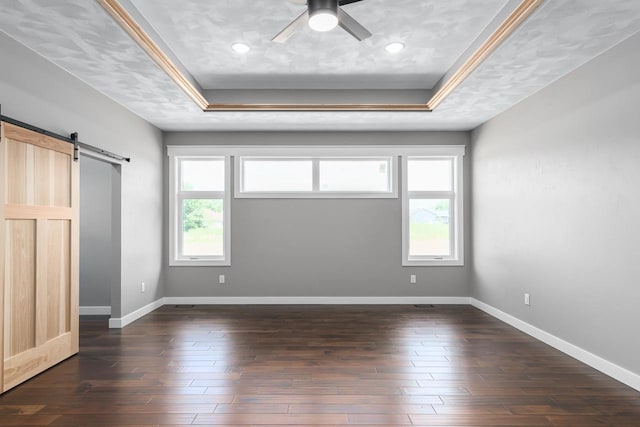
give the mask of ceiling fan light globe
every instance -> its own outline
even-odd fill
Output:
[[[338,19],[336,15],[333,11],[329,10],[318,10],[311,14],[309,21],[309,27],[315,31],[324,32],[329,31],[335,28],[338,24]]]

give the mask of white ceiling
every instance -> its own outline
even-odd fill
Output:
[[[88,0],[16,0],[0,2],[0,30],[79,78],[146,120],[165,130],[469,130],[491,118],[640,30],[640,0],[548,0],[469,78],[433,112],[202,112],[96,2]],[[273,46],[269,39],[297,15],[300,7],[285,0],[256,1],[252,0],[217,1],[185,0],[130,0],[121,2],[131,8],[133,3],[148,21],[142,24],[152,26],[160,40],[204,88],[274,89],[292,87],[307,89],[322,87],[343,88],[428,88],[450,67],[504,4],[511,8],[516,2],[481,0],[367,0],[344,8],[375,35],[359,44],[339,28],[328,34],[315,34],[305,29],[293,36],[285,46]],[[391,60],[381,49],[391,38],[407,42],[407,49]],[[255,47],[247,57],[239,57],[228,50],[229,45],[240,39]],[[297,95],[302,103],[310,95],[308,91],[287,91],[288,99]],[[241,97],[246,100],[252,93],[244,91]]]

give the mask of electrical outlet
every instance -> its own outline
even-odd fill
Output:
[[[412,284],[416,284],[417,282],[417,276],[415,274],[411,274],[413,275],[410,275],[410,283]]]
[[[219,284],[224,284],[225,282],[225,275],[221,275],[223,274],[219,275]]]
[[[146,288],[145,282],[141,282],[140,292],[143,293],[145,292]]]
[[[529,293],[525,293],[524,296],[524,304],[529,306],[530,304],[530,295]]]

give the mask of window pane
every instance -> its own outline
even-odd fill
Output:
[[[303,191],[311,191],[313,186],[312,181],[313,177],[311,160],[244,160],[243,165],[243,191],[248,192],[280,192]]]
[[[224,159],[212,159],[210,160],[182,160],[180,164],[181,166],[181,190],[185,191],[224,191],[225,178],[224,167]]]
[[[183,220],[182,229],[183,237],[182,257],[212,256],[223,256],[223,199],[185,199],[182,206]]]
[[[384,159],[368,159],[366,160],[320,160],[319,164],[320,182],[320,191],[349,191],[372,192],[389,192],[389,161]]]
[[[449,159],[438,160],[416,159],[408,159],[408,191],[453,191],[452,172],[452,161]]]
[[[451,256],[450,237],[450,201],[447,199],[409,199],[409,256]]]

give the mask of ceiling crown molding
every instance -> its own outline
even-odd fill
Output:
[[[523,0],[520,4],[484,42],[459,67],[425,103],[409,104],[278,104],[252,103],[209,103],[202,93],[179,69],[167,55],[142,28],[117,0],[96,0],[109,14],[158,65],[204,112],[229,111],[414,111],[431,112],[440,104],[496,50],[518,27],[523,24],[545,0]]]

